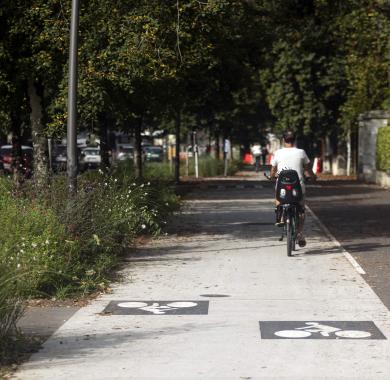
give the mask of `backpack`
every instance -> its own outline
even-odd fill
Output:
[[[302,189],[299,178],[298,173],[294,170],[283,170],[279,173],[276,188],[276,199],[282,204],[297,204],[302,200],[303,196]]]

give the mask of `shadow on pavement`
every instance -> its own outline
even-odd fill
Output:
[[[35,368],[42,368],[42,363],[44,360],[46,368],[50,368],[50,362],[46,362],[56,356],[57,361],[53,365],[58,366],[61,360],[67,360],[71,358],[87,356],[91,355],[91,347],[94,350],[105,350],[111,347],[116,347],[120,345],[127,345],[130,343],[140,341],[150,341],[150,343],[162,336],[171,336],[185,334],[194,329],[199,333],[202,331],[207,331],[226,326],[226,323],[217,322],[219,323],[181,323],[176,326],[151,328],[144,327],[138,331],[136,325],[132,330],[115,327],[115,332],[107,334],[89,334],[65,336],[56,336],[52,338],[51,345],[44,350],[40,351],[34,361],[28,363],[28,369],[32,370]],[[110,314],[102,315],[102,318],[111,318]]]

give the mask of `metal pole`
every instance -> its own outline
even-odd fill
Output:
[[[196,131],[194,131],[193,134],[193,139],[194,143],[193,144],[194,148],[193,148],[195,160],[195,177],[198,178],[199,178],[199,166],[198,149],[197,138]]]
[[[77,191],[77,124],[77,107],[76,103],[77,93],[77,67],[78,61],[77,57],[78,45],[79,8],[79,0],[72,0],[72,13],[71,20],[70,41],[69,64],[68,98],[68,112],[67,135],[67,183],[69,195],[74,195]]]

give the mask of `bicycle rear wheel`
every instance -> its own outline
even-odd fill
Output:
[[[292,250],[295,251],[296,251],[296,245],[297,231],[296,233],[297,224],[296,213],[293,213],[295,214],[291,217],[291,221],[292,237]]]
[[[287,254],[289,257],[292,256],[293,242],[293,232],[294,234],[293,227],[293,223],[290,211],[289,210],[287,214],[286,225],[287,245]]]

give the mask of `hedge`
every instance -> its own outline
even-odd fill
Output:
[[[390,126],[379,128],[377,139],[376,159],[377,165],[377,169],[383,171],[390,172]]]

